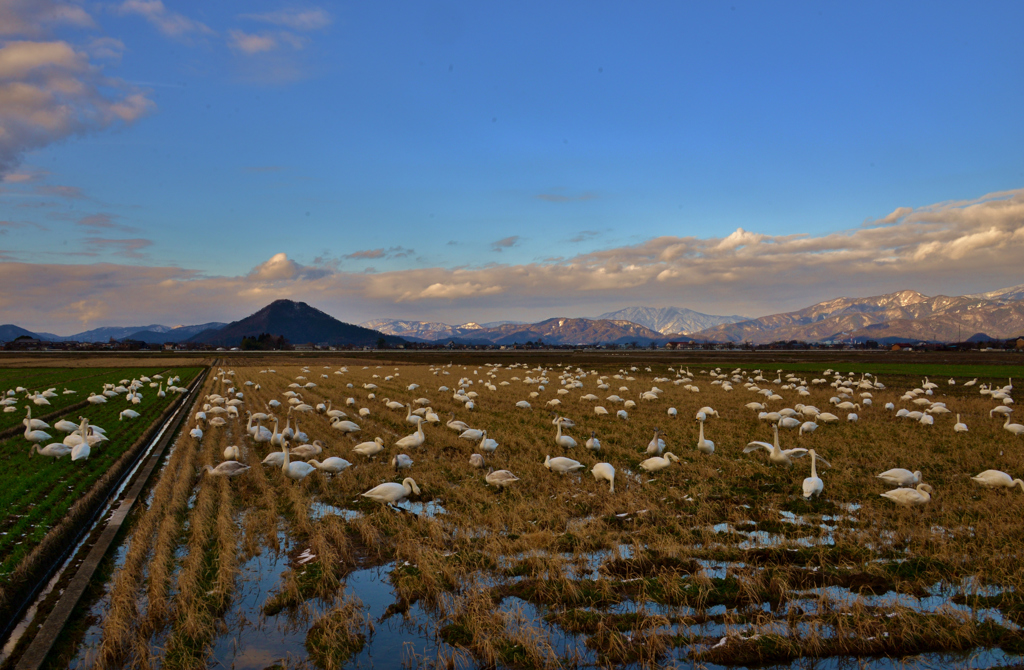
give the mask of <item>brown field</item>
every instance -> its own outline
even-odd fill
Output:
[[[899,397],[922,379],[885,375],[855,424],[828,403],[837,389],[809,381],[825,372],[799,373],[811,396],[772,382],[783,365],[766,364],[761,388],[773,388],[784,400],[767,402],[776,410],[803,402],[845,419],[806,436],[782,429],[781,446],[813,448],[833,465],[819,470],[825,489],[819,500],[804,501],[800,482],[809,475],[809,458],[797,460],[791,470],[769,465],[765,453],[742,454],[749,440],[771,441],[771,427],[743,405],[765,399],[734,381],[732,392],[714,384],[707,366],[689,365],[698,393],[685,390],[668,362],[630,364],[604,358],[596,374],[572,357],[550,355],[545,369],[487,365],[363,364],[307,359],[308,369],[277,357],[260,358],[255,366],[222,367],[245,397],[244,410],[265,411],[272,398],[285,404],[274,412],[285,422],[289,384],[315,382],[316,388],[295,388],[309,405],[330,401],[362,427],[355,440],[333,429],[323,413],[298,414],[301,429],[353,466],[333,477],[316,472],[297,483],[259,462],[272,449],[245,436],[245,419],[207,430],[200,444],[183,431],[143,513],[138,516],[99,605],[105,613],[54,659],[54,666],[202,668],[217,662],[236,667],[341,667],[354,662],[377,667],[506,665],[523,667],[785,663],[798,656],[851,657],[1001,649],[999,659],[1017,659],[1024,646],[1023,492],[982,490],[968,476],[990,468],[1024,476],[1024,438],[1012,435],[987,413],[997,403],[970,388],[938,379],[934,397],[954,413],[937,415],[933,427],[896,417],[883,404],[917,409]],[[414,432],[403,411],[387,410],[384,398],[407,403],[426,397],[442,421],[425,429],[425,446],[407,452],[415,464],[399,475],[390,465],[397,439]],[[467,462],[478,446],[444,425],[451,413],[500,443],[486,465],[511,471],[521,480],[498,492]],[[930,505],[902,509],[877,494],[891,488],[873,476],[895,466],[921,471],[936,493]],[[396,507],[368,501],[358,493],[412,476],[422,492]],[[200,466],[219,463],[226,445],[238,444],[251,470],[236,479],[199,477]],[[656,427],[680,462],[652,475],[638,469]],[[574,420],[575,449],[557,447],[549,399],[561,399],[557,412]],[[698,453],[696,411],[706,404],[721,413],[704,424],[715,454]],[[543,467],[545,456],[568,456],[587,465],[583,473],[560,475]],[[596,462],[610,462],[616,470],[615,493],[588,473]],[[386,451],[370,459],[351,452],[352,445],[381,436]],[[464,377],[478,396],[471,412],[452,396]],[[421,646],[395,647],[399,619],[417,630],[401,632]],[[638,403],[622,421],[611,393]],[[579,378],[583,386],[558,396],[563,374]],[[229,384],[211,374],[205,393],[226,393]],[[593,430],[602,442],[596,455],[582,446]],[[639,399],[653,385],[664,390],[656,402]],[[359,590],[370,574],[377,574],[377,591]],[[971,431],[953,433],[956,412]],[[599,403],[611,416],[594,415]],[[602,375],[611,388],[596,388]]]

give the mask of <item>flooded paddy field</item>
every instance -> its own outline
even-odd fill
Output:
[[[926,379],[893,374],[876,377],[841,369],[787,372],[767,363],[758,371],[651,363],[592,368],[562,365],[295,365],[279,360],[263,365],[227,368],[208,378],[201,440],[183,431],[121,545],[67,640],[49,659],[50,667],[99,668],[733,667],[742,666],[823,668],[1008,667],[1024,663],[1023,489],[986,489],[970,479],[987,469],[1024,475],[1024,439],[1003,426],[1018,422],[992,410],[1014,407],[1012,382],[1004,378]],[[303,459],[343,458],[351,464],[335,474],[316,469],[298,480],[261,461],[281,448],[266,440],[287,427],[294,432],[289,451],[319,441],[324,452]],[[897,488],[875,476],[894,467],[918,472],[932,492],[924,504],[905,507],[879,495]],[[811,456],[792,452],[790,466],[771,462],[767,449],[743,451],[753,440],[772,444],[777,424],[780,449],[814,449],[821,494],[805,499],[803,481],[811,476]],[[406,499],[386,504],[360,495],[379,485],[412,479]],[[251,469],[231,478],[200,473],[223,462],[229,445]],[[240,417],[212,426],[215,408],[241,393]],[[517,479],[498,489],[484,478],[505,469]],[[592,473],[600,462],[614,467],[614,486]],[[410,417],[421,407],[426,418],[421,437]],[[467,434],[446,425],[457,420],[487,435]],[[408,468],[392,465],[399,453],[412,459]],[[247,422],[247,413],[265,413],[273,418]],[[479,453],[484,467],[469,463]]]

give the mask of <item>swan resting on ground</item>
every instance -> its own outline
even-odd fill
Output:
[[[381,484],[359,495],[384,503],[396,503],[405,499],[413,493],[419,496],[421,492],[415,481],[411,478],[405,478],[401,484],[389,482]]]
[[[1004,488],[1011,489],[1019,485],[1024,492],[1024,480],[1012,478],[1009,474],[996,470],[986,470],[978,475],[970,478],[979,484],[988,488]]]

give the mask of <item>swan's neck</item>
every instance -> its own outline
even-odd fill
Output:
[[[282,470],[286,473],[289,468],[290,463],[289,454],[289,449],[286,443],[283,447],[283,452],[284,454]]]
[[[1022,491],[1024,491],[1024,480],[1019,479],[1014,479],[1010,488],[1012,489],[1014,487],[1019,485]],[[38,449],[38,445],[36,445],[37,450]]]
[[[700,422],[699,438],[699,442],[704,442],[704,439],[703,422]]]
[[[816,456],[813,452],[811,455],[811,478],[817,478],[816,469]]]

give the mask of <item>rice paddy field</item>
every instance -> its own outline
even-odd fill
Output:
[[[217,428],[200,421],[201,440],[183,429],[127,534],[48,667],[96,668],[741,667],[1012,667],[1024,663],[1024,490],[983,488],[970,478],[991,468],[1024,477],[1024,436],[1009,432],[994,407],[1014,408],[1009,366],[953,379],[912,377],[901,370],[791,369],[765,363],[759,370],[650,363],[592,367],[560,364],[347,364],[280,360],[213,370],[194,411],[210,410],[242,391],[241,416]],[[296,481],[260,461],[280,448],[252,439],[245,412],[266,413],[303,432],[290,446],[321,441],[320,461],[338,456],[352,465],[333,475],[319,469]],[[793,458],[791,467],[771,463],[765,449],[743,453],[750,441],[773,442],[772,418],[758,415],[788,408],[818,425],[812,433],[780,428],[780,448],[814,449],[823,490],[816,499],[802,495],[812,458]],[[875,476],[891,467],[918,471],[933,493],[926,503],[905,508],[880,495],[895,488]],[[247,471],[232,479],[201,473],[223,461],[227,446],[238,446]],[[412,479],[407,499],[386,504],[360,495],[376,486]],[[672,456],[665,468],[649,472],[648,449],[656,430]],[[421,446],[395,446],[417,430],[406,415],[429,406]],[[498,446],[467,439],[445,424],[453,419],[485,432]],[[573,459],[583,467],[562,474],[544,466],[546,457]],[[499,489],[484,480],[489,471],[507,470],[518,479]],[[572,447],[556,443],[558,417],[571,419]],[[359,432],[333,427],[328,410],[342,410]],[[599,462],[614,467],[614,488],[591,472]],[[384,449],[369,457],[352,449],[377,437]],[[933,417],[932,426],[898,414],[900,409]],[[835,423],[815,418],[809,406],[837,415]],[[391,463],[402,452],[413,462],[400,471]],[[697,449],[701,428],[714,453]],[[597,452],[584,445],[594,435],[601,443]],[[958,414],[968,431],[955,432]],[[483,468],[469,463],[479,452]]]
[[[0,604],[6,604],[18,582],[18,570],[49,533],[67,519],[69,510],[83,499],[178,396],[172,391],[159,398],[158,393],[172,378],[184,387],[199,373],[200,368],[21,368],[0,370],[0,384],[7,410],[0,415],[0,426],[8,435],[0,441],[0,563]],[[25,438],[23,422],[30,408],[35,419],[46,417],[46,426],[41,428],[49,437],[38,443],[40,447],[61,442],[67,434],[51,427],[62,419],[77,425],[83,418],[106,431],[106,441],[92,447],[89,458],[72,462],[70,455],[57,459],[32,453],[32,443]],[[139,390],[141,401],[137,404],[126,403],[124,390],[112,395],[102,404],[90,404],[85,398],[141,378],[147,380]],[[121,420],[118,415],[128,408],[138,413],[138,418]],[[29,396],[42,396],[47,402],[38,404]]]

